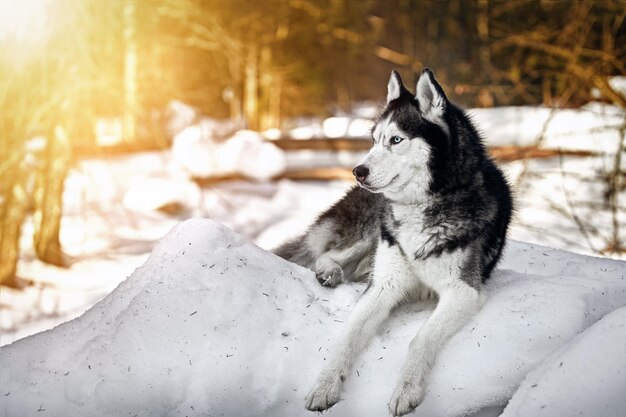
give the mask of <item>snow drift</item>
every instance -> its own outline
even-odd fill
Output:
[[[239,130],[226,140],[217,140],[213,133],[207,130],[202,123],[188,127],[174,137],[172,148],[172,156],[175,163],[192,176],[201,177],[206,177],[237,174],[238,173],[250,178],[261,180],[267,180],[283,172],[286,168],[286,160],[285,153],[275,145],[265,140],[259,133],[248,130]]]
[[[287,262],[251,244],[223,226],[209,220],[191,220],[178,225],[155,248],[147,262],[104,299],[80,317],[58,327],[0,348],[0,414],[4,416],[310,416],[302,401],[347,320],[350,310],[364,289],[363,284],[345,285],[333,290],[320,287],[312,272]],[[480,313],[448,343],[435,364],[424,402],[413,415],[423,416],[497,415],[503,410],[509,416],[554,415],[567,415],[567,410],[585,411],[589,415],[618,416],[624,410],[624,323],[626,299],[626,268],[623,262],[582,256],[512,241],[501,266],[487,285],[488,300]],[[339,416],[387,416],[387,405],[411,338],[427,318],[434,304],[404,306],[393,315],[355,366],[354,372],[347,382],[343,399],[327,414]],[[583,376],[587,395],[580,395]],[[585,364],[584,355],[595,352]]]

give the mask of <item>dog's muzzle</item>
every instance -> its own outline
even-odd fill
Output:
[[[366,166],[362,165],[357,165],[352,171],[352,172],[356,179],[359,183],[364,183],[366,179],[369,174],[369,170]]]

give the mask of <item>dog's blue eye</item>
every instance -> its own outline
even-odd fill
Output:
[[[392,136],[390,140],[390,143],[396,145],[394,144],[398,144],[403,141],[403,138],[396,136]]]

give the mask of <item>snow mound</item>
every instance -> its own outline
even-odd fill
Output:
[[[626,307],[622,307],[607,315],[587,329],[570,343],[546,359],[533,371],[529,374],[511,400],[502,417],[572,416],[577,415],[604,417],[620,416],[626,409],[626,397],[624,393],[626,389]]]
[[[348,128],[350,125],[350,118],[346,117],[331,117],[324,120],[322,124],[323,133],[325,137],[332,138],[338,138],[343,137],[347,134]]]
[[[357,138],[365,138],[371,135],[371,132],[374,125],[374,121],[369,119],[359,118],[353,118],[346,116],[338,116],[325,119],[322,124],[323,137],[330,138],[342,138],[346,137]]]
[[[192,107],[178,100],[174,100],[168,104],[166,112],[167,120],[166,127],[169,134],[173,136],[179,133],[186,128],[192,125],[198,116],[197,111]]]
[[[354,304],[364,289],[364,284],[345,285],[333,290],[320,287],[312,273],[262,250],[214,221],[195,219],[179,224],[156,246],[147,262],[110,294],[82,316],[61,326],[0,348],[0,414],[7,416],[118,416],[127,415],[194,416],[312,416],[304,408],[303,399],[343,329]],[[420,416],[455,416],[501,411],[513,395],[512,405],[528,406],[524,390],[535,374],[531,372],[559,360],[557,355],[576,357],[588,349],[584,338],[597,342],[605,336],[604,328],[614,329],[611,341],[624,335],[613,315],[592,325],[611,311],[626,305],[626,268],[623,262],[586,257],[512,241],[502,266],[486,287],[488,300],[480,313],[446,345],[435,364],[425,400],[414,414]],[[432,310],[433,304],[403,306],[392,317],[355,366],[354,373],[347,379],[343,400],[327,414],[344,417],[387,415],[387,406],[410,341]],[[579,368],[562,366],[571,381],[584,376],[597,389],[607,383],[587,371],[591,364]],[[605,347],[594,355],[593,363],[606,369],[616,362],[615,351]],[[556,398],[559,383],[546,371],[537,376],[547,381],[545,397]],[[607,395],[597,399],[596,406],[614,410],[624,400]]]
[[[175,136],[172,148],[173,161],[193,176],[200,177],[205,177],[229,175],[238,173],[250,178],[265,180],[269,179],[283,172],[286,168],[286,160],[285,153],[272,143],[265,141],[259,133],[247,130],[240,130],[225,141],[218,141],[201,123],[187,128]]]

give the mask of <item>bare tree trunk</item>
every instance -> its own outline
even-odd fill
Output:
[[[60,266],[65,264],[59,237],[62,208],[64,182],[67,172],[70,156],[70,144],[66,132],[58,125],[50,134],[42,160],[42,165],[37,174],[34,193],[34,209],[33,220],[34,226],[33,245],[37,257],[44,262]]]
[[[245,92],[242,93],[242,76],[241,72],[242,68],[242,64],[239,55],[230,55],[228,58],[228,66],[229,70],[230,84],[227,88],[230,90],[228,99],[230,112],[230,119],[240,121],[242,118],[242,97],[245,97]]]
[[[245,65],[244,116],[247,123],[247,128],[252,129],[258,129],[259,125],[259,116],[258,112],[259,108],[258,101],[258,74],[257,49],[256,45],[252,44],[249,49]]]
[[[261,103],[259,107],[260,123],[260,129],[263,130],[279,127],[280,113],[280,98],[281,90],[280,79],[272,65],[272,51],[267,45],[261,49],[259,71]]]
[[[477,21],[477,31],[480,42],[478,46],[479,60],[481,67],[481,71],[485,72],[491,68],[491,56],[489,46],[489,39],[490,35],[489,30],[489,24],[490,20],[489,11],[489,0],[478,0]]]
[[[27,172],[22,161],[16,163],[14,167],[6,170],[1,181],[2,195],[4,199],[0,198],[0,253],[1,257],[0,266],[0,284],[5,285],[10,285],[14,282],[19,254],[19,243],[21,232],[21,226],[26,215],[28,207],[28,200],[26,188],[27,178]]]
[[[280,128],[281,112],[281,104],[282,84],[280,76],[273,76],[273,88],[270,93],[269,102],[269,128]]]
[[[136,116],[138,108],[137,91],[137,56],[136,33],[136,4],[135,0],[126,0],[123,11],[124,28],[123,33],[125,47],[124,64],[124,106],[123,129],[123,137],[126,142],[134,142],[136,138]]]

